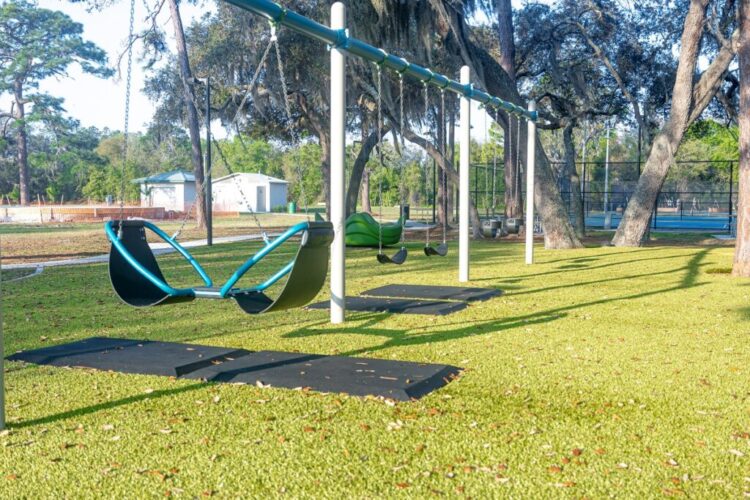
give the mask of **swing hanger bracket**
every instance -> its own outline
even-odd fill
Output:
[[[338,49],[345,50],[349,47],[349,41],[350,33],[348,29],[343,28],[341,29],[335,30],[336,34],[336,39],[334,43],[327,45],[328,50]]]

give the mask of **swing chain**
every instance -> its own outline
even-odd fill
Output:
[[[448,160],[446,159],[447,149],[447,119],[445,111],[445,91],[441,87],[441,121],[440,126],[442,127],[441,152],[444,164]],[[447,173],[445,167],[442,170],[442,177],[443,197],[442,201],[443,209],[443,222],[442,235],[443,239],[442,243],[446,245],[446,238],[448,215]]]
[[[293,144],[299,144],[300,140],[295,128],[288,96],[288,91],[285,71],[279,46],[276,35],[275,25],[272,23],[272,40],[274,44],[281,86],[282,86],[283,99],[287,122],[287,127]],[[303,175],[299,159],[299,150],[294,157],[295,170],[299,179],[300,195],[302,199],[306,217],[309,219],[308,199],[305,193]]]
[[[379,247],[378,254],[382,256],[382,234],[383,212],[383,205],[382,188],[384,164],[382,146],[382,74],[381,67],[377,65],[377,119],[378,149],[378,154],[380,167],[379,176],[379,216],[380,220],[378,226],[379,236],[378,241]]]
[[[129,27],[127,55],[126,84],[125,107],[123,135],[122,162],[119,199],[119,217],[118,238],[122,238],[122,223],[124,216],[124,209],[126,190],[126,183],[125,179],[127,170],[128,152],[130,107],[132,74],[132,62],[135,10],[135,0],[131,0],[130,4],[129,21]]]
[[[401,160],[399,166],[399,177],[400,181],[399,192],[400,203],[399,212],[399,219],[401,222],[401,235],[400,240],[403,246],[405,235],[405,231],[406,219],[404,209],[406,198],[406,192],[407,192],[404,180],[404,149],[405,145],[404,136],[404,84],[403,73],[399,73],[399,90],[400,110],[399,121],[401,145]]]

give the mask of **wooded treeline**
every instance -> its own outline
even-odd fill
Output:
[[[529,2],[514,10],[509,0],[382,0],[347,3],[351,35],[450,76],[464,63],[471,67],[476,87],[521,106],[531,99],[537,100],[541,114],[535,197],[548,248],[580,247],[581,223],[569,220],[557,187],[560,175],[576,195],[581,173],[575,165],[602,136],[607,121],[624,144],[639,145],[643,170],[613,241],[616,245],[640,245],[646,236],[650,214],[658,191],[670,174],[675,158],[708,150],[703,143],[721,142],[728,155],[737,150],[739,70],[735,64],[739,35],[738,0],[645,0],[626,5],[615,0],[560,0],[550,5]],[[144,90],[154,102],[154,117],[146,132],[134,138],[133,159],[124,169],[128,177],[188,164],[202,180],[204,148],[200,134],[204,84],[195,78],[211,76],[214,125],[225,129],[227,147],[243,151],[231,161],[234,170],[253,170],[258,166],[294,181],[301,174],[282,159],[302,155],[312,197],[328,202],[329,143],[328,102],[328,58],[325,48],[283,28],[273,35],[267,21],[219,1],[214,12],[183,27],[177,0],[166,0],[153,8],[169,10],[169,23],[160,23],[156,10],[140,20],[134,43],[150,74]],[[6,3],[0,11],[0,34],[6,62],[0,75],[0,92],[13,96],[13,106],[3,114],[0,190],[17,191],[20,202],[27,202],[37,194],[96,197],[118,182],[117,133],[84,129],[66,115],[62,101],[33,92],[39,81],[51,75],[63,76],[73,64],[105,77],[112,72],[104,53],[82,38],[80,24],[25,2]],[[410,186],[412,193],[425,193],[425,167],[434,160],[451,187],[458,179],[450,153],[456,140],[450,126],[445,133],[439,124],[456,122],[458,101],[448,94],[442,107],[439,91],[429,89],[426,102],[422,84],[406,79],[402,101],[398,74],[382,74],[382,131],[377,128],[377,67],[350,57],[348,100],[349,134],[353,140],[347,210],[372,203],[368,196],[381,173],[376,147],[379,137],[387,137],[390,175],[397,163],[408,164],[412,155],[421,165],[422,186]],[[514,118],[492,111],[498,128],[495,140],[502,143],[506,214],[520,217],[524,204],[519,179],[526,152],[526,128]],[[56,65],[37,64],[49,51],[13,31],[25,23],[27,32],[48,30],[45,35],[69,40],[57,55]],[[330,3],[306,0],[288,4],[296,11],[326,24]],[[555,171],[549,160],[564,160],[565,169]],[[453,189],[439,190],[439,199],[452,197]],[[257,152],[258,144],[267,144],[273,151]],[[251,166],[247,158],[264,158]],[[285,69],[282,83],[279,58]],[[91,0],[92,7],[107,7]],[[277,36],[278,46],[268,45]]]

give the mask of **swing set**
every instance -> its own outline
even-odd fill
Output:
[[[301,192],[308,220],[294,225],[272,240],[268,238],[239,184],[239,192],[261,233],[265,246],[241,264],[223,285],[217,287],[206,271],[190,252],[177,242],[177,238],[184,227],[194,206],[187,210],[179,230],[171,237],[153,223],[142,220],[124,220],[125,168],[127,161],[128,120],[130,97],[130,85],[126,91],[125,135],[120,192],[120,219],[106,222],[105,232],[111,244],[109,259],[109,275],[114,291],[123,302],[134,307],[145,307],[178,303],[200,299],[233,299],[247,314],[257,314],[305,306],[322,290],[328,271],[329,249],[334,236],[332,223],[324,221],[310,221],[303,186]],[[148,243],[146,230],[160,238],[187,261],[203,282],[201,285],[177,289],[167,282]],[[250,287],[237,287],[237,283],[255,266],[284,243],[299,236],[299,245],[294,258],[260,283]],[[234,126],[253,89],[273,45],[274,46],[282,89],[287,122],[293,141],[297,142],[289,100],[283,63],[273,24],[270,40],[234,118]],[[288,277],[280,293],[273,299],[265,292],[284,277]],[[231,175],[232,169],[218,143],[212,141]],[[132,69],[132,44],[128,51],[127,77],[129,82]],[[300,164],[296,161],[297,175],[302,178]],[[206,119],[206,126],[210,137],[210,121]],[[193,101],[196,111],[201,108]],[[209,183],[204,183],[203,189],[207,189]],[[210,176],[210,166],[205,175]],[[210,149],[211,141],[205,146]]]

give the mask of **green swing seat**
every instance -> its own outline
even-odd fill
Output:
[[[333,225],[329,222],[302,222],[290,228],[244,262],[221,287],[214,286],[210,277],[189,252],[155,225],[147,221],[135,220],[131,221],[110,221],[105,224],[105,231],[111,244],[109,259],[109,274],[114,291],[123,302],[134,307],[145,307],[191,301],[198,298],[209,299],[234,299],[243,311],[249,314],[255,314],[300,307],[310,302],[323,287],[328,272],[329,248],[334,236]],[[146,238],[147,228],[167,243],[187,260],[203,280],[204,285],[187,288],[174,288],[167,283]],[[297,235],[301,236],[298,251],[293,259],[265,281],[251,288],[236,288],[236,283],[247,271],[284,242]],[[263,292],[288,274],[287,280],[282,290],[274,299]]]

